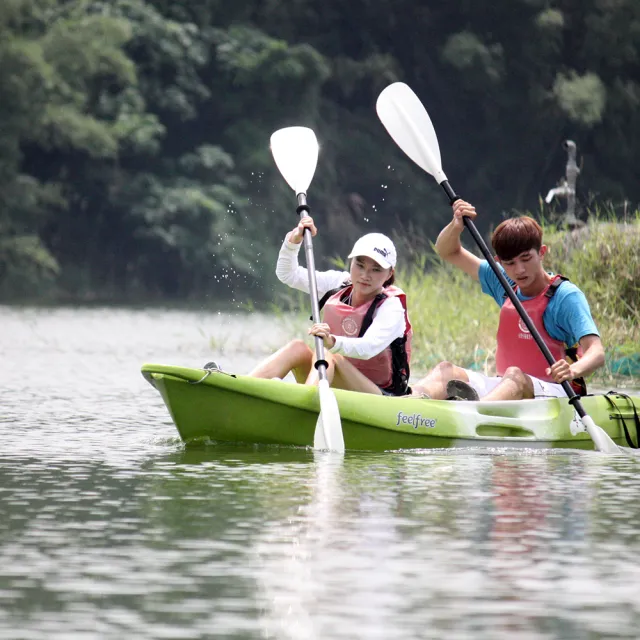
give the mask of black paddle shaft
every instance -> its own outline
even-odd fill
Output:
[[[317,288],[315,264],[312,241],[312,235],[310,229],[304,228],[303,238],[308,276],[311,302],[313,323],[321,323],[318,292]],[[329,363],[325,360],[324,349],[324,342],[319,336],[315,336],[316,358],[315,367],[318,371],[319,379],[326,379],[327,376],[326,371]],[[301,218],[310,211],[307,201],[305,192],[297,195],[298,202],[297,213]]]
[[[463,216],[464,225],[468,229],[483,255],[498,278],[505,292],[518,312],[543,354],[549,365],[553,365],[555,361],[548,347],[542,338],[502,271],[498,266],[482,237],[479,233],[473,221],[468,216]],[[568,381],[564,381],[561,385],[581,418],[586,415],[577,395]],[[447,180],[440,183],[449,199],[451,204],[460,199],[453,190]]]

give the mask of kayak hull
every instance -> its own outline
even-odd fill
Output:
[[[548,399],[502,402],[456,402],[370,395],[336,389],[335,393],[340,411],[346,449],[380,451],[389,450],[463,447],[554,448],[594,449],[593,441],[586,432],[571,433],[576,412],[566,399]],[[147,364],[142,367],[142,374],[161,394],[182,440],[188,444],[208,442],[230,442],[312,447],[320,407],[316,387],[167,365]],[[582,403],[586,411],[618,445],[626,445],[620,414],[628,423],[633,421],[633,402],[640,408],[640,398],[613,397],[619,412],[612,409],[603,395],[583,397]]]

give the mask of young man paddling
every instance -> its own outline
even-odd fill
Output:
[[[463,216],[476,217],[475,207],[459,199],[453,206],[453,220],[441,232],[436,243],[436,250],[441,257],[480,282],[483,292],[493,297],[501,308],[497,338],[496,365],[498,376],[489,377],[447,362],[441,362],[413,388],[415,394],[423,393],[434,399],[442,399],[453,396],[462,399],[513,400],[540,397],[567,397],[561,383],[569,380],[577,393],[586,393],[582,378],[604,365],[604,350],[586,298],[578,288],[563,277],[547,273],[541,262],[548,249],[542,243],[542,229],[536,221],[526,216],[503,221],[492,234],[492,245],[498,262],[537,329],[556,360],[553,365],[549,365],[487,261],[482,260],[462,247],[460,237],[464,229]],[[570,361],[574,344],[582,353],[577,361]]]

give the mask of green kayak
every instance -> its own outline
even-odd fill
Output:
[[[381,450],[466,447],[568,448],[593,449],[593,442],[587,433],[575,431],[575,411],[566,399],[548,399],[502,402],[458,402],[377,396],[336,389],[346,449],[382,451]],[[145,363],[141,374],[160,392],[184,443],[216,441],[304,446],[312,446],[319,409],[318,395],[314,387],[206,370]],[[610,395],[613,406],[604,395],[586,396],[581,400],[586,411],[618,445],[627,446],[622,423],[624,419],[635,442],[638,436],[634,421],[634,404],[640,411],[640,397]]]

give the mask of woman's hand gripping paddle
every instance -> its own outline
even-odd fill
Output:
[[[440,151],[436,134],[429,115],[417,96],[406,84],[398,82],[390,85],[382,91],[377,101],[376,107],[379,118],[397,145],[420,167],[435,178],[445,191],[451,204],[458,199],[442,169]],[[504,275],[497,265],[487,246],[471,219],[465,216],[463,221],[524,322],[550,366],[554,363],[553,357]],[[562,386],[592,439],[597,450],[607,453],[618,453],[622,451],[602,428],[595,424],[591,417],[587,415],[579,399],[568,381],[564,381]]]
[[[314,175],[317,163],[319,147],[315,134],[311,129],[303,127],[288,127],[277,131],[271,135],[271,150],[276,164],[283,177],[296,194],[298,203],[297,212],[301,217],[309,211],[306,194]],[[314,436],[314,448],[343,452],[345,447],[338,405],[335,395],[329,384],[326,371],[327,365],[324,355],[324,346],[322,338],[315,336],[316,358],[315,366],[318,371],[320,410]],[[315,266],[311,231],[305,227],[304,234],[304,246],[308,273],[313,323],[320,323],[320,319]]]

